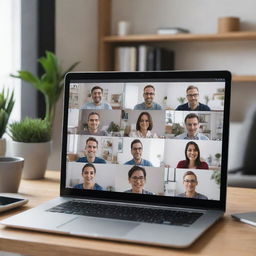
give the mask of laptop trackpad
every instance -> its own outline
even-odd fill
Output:
[[[98,237],[104,236],[108,237],[115,236],[120,237],[124,236],[140,224],[116,220],[109,219],[105,219],[89,217],[77,217],[70,221],[57,227],[57,229],[71,233],[76,234],[83,234],[91,236],[100,236]]]

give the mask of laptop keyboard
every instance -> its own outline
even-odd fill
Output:
[[[88,201],[73,200],[61,204],[47,210],[47,211],[54,212],[69,214],[107,218],[125,220],[141,222],[161,224],[185,226],[189,226],[195,222],[203,213],[173,210],[158,209],[152,208],[140,207],[117,205],[101,203],[97,203]]]

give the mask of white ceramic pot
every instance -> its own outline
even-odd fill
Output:
[[[6,150],[6,139],[4,138],[0,138],[0,156],[5,156]]]
[[[24,159],[20,157],[0,157],[0,192],[17,193],[18,191],[19,186],[21,178],[22,170],[24,163]]]
[[[10,144],[12,144],[12,152],[14,156],[19,156],[24,158],[25,162],[24,161],[24,166],[22,174],[22,178],[25,179],[40,179],[44,178],[45,172],[47,167],[48,157],[50,153],[51,149],[51,141],[39,143],[30,143],[16,142],[14,141]]]

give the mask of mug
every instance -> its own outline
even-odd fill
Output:
[[[0,192],[17,193],[20,183],[22,172],[22,171],[24,164],[24,159],[20,157],[0,157]]]

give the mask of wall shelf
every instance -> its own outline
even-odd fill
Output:
[[[156,34],[148,35],[142,35],[137,34],[124,36],[105,36],[102,40],[106,43],[144,43],[142,42],[148,43],[159,42],[192,41],[222,41],[245,40],[256,40],[256,31],[245,31],[243,32],[234,32],[218,34],[186,34],[164,35],[160,35]]]
[[[233,75],[232,77],[232,81],[235,82],[256,82],[256,75]]]
[[[99,15],[98,16],[98,25],[99,27],[98,32],[99,41],[98,62],[98,69],[102,71],[114,70],[114,58],[115,54],[114,51],[117,46],[121,45],[165,43],[180,42],[222,42],[227,41],[227,42],[248,40],[252,40],[256,41],[256,31],[242,31],[225,33],[207,34],[180,34],[170,35],[148,34],[135,34],[124,36],[110,35],[111,31],[111,10],[112,0],[98,0],[99,5],[98,6]],[[233,75],[232,82],[256,82],[256,75]]]

